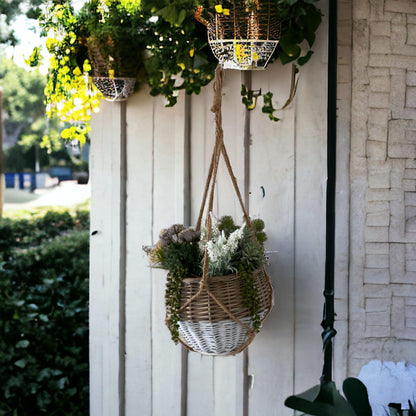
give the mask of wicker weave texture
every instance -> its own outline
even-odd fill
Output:
[[[179,330],[182,341],[188,345],[193,350],[208,355],[228,355],[231,353],[239,351],[243,345],[249,341],[249,335],[245,327],[235,321],[228,319],[228,320],[217,322],[203,322],[179,321]],[[252,321],[251,317],[247,317],[240,320],[247,326],[252,327]],[[262,318],[266,313],[265,311],[260,314]]]
[[[212,297],[204,286],[199,295],[190,302],[188,301],[197,294],[200,288],[201,278],[188,278],[183,280],[182,287],[182,305],[188,303],[182,310],[180,314],[179,331],[181,342],[189,349],[205,354],[226,355],[235,354],[246,348],[255,336],[252,325],[252,317],[243,304],[242,279],[241,275],[230,275],[226,276],[208,277],[207,284]],[[254,271],[260,306],[259,310],[261,321],[265,319],[273,305],[273,290],[270,282],[270,278],[263,268]],[[167,310],[167,322],[169,326],[169,310]]]
[[[208,284],[209,289],[218,301],[226,307],[228,311],[225,311],[209,294],[204,288],[198,297],[182,310],[180,315],[181,319],[195,322],[202,321],[219,322],[230,318],[230,313],[239,319],[249,317],[251,313],[243,306],[242,279],[240,275],[229,275],[225,276],[208,277]],[[254,272],[259,296],[260,306],[259,310],[262,311],[270,306],[270,292],[268,278],[263,269],[259,269]],[[201,278],[189,278],[183,280],[182,287],[182,304],[185,304],[187,300],[197,293],[199,289]]]

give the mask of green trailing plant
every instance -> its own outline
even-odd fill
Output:
[[[269,62],[279,59],[282,65],[292,63],[294,66],[294,72],[292,75],[292,91],[287,101],[280,109],[281,111],[288,106],[294,97],[296,89],[294,75],[299,72],[299,68],[305,65],[311,58],[313,54],[312,48],[316,38],[316,33],[322,21],[322,14],[319,8],[315,7],[315,0],[276,0],[276,6],[279,10],[279,14],[282,20],[282,28],[280,40],[275,52]],[[268,115],[269,119],[273,121],[279,121],[280,119],[274,115],[279,109],[274,108],[272,101],[274,93],[269,92],[262,94],[263,100],[262,112]],[[253,90],[247,90],[245,86],[242,86],[242,102],[246,105],[247,109],[251,110],[255,108],[255,103],[253,103]],[[247,0],[247,3],[253,3],[253,0]]]
[[[175,105],[179,91],[183,90],[188,94],[198,94],[202,88],[212,81],[217,63],[208,44],[206,28],[195,19],[195,14],[222,7],[221,0],[88,0],[81,11],[75,10],[71,0],[50,0],[45,2],[40,21],[43,35],[47,38],[46,45],[51,56],[49,66],[48,82],[45,91],[48,114],[68,123],[68,127],[62,131],[62,137],[70,140],[77,139],[83,143],[89,131],[89,119],[98,110],[101,96],[87,76],[93,74],[93,64],[88,53],[88,45],[95,41],[102,45],[102,55],[115,65],[109,69],[117,76],[116,72],[125,70],[117,67],[120,62],[124,68],[137,70],[137,86],[144,83],[149,85],[151,95],[164,95],[168,106]],[[305,64],[311,57],[315,34],[321,20],[321,13],[312,0],[274,0],[282,18],[282,34],[280,43],[273,57],[285,64],[293,62],[300,66]],[[275,110],[271,102],[271,96],[266,96],[263,109],[273,121],[277,119],[273,114]],[[41,59],[38,47],[31,56],[32,65],[40,64]],[[255,2],[248,2],[248,7],[252,7]],[[250,99],[244,104],[250,106]]]
[[[260,219],[254,219],[250,226],[237,226],[231,216],[223,216],[217,223],[213,224],[211,239],[207,241],[207,230],[196,231],[192,228],[177,224],[173,225],[169,228],[161,231],[158,241],[154,247],[143,247],[148,255],[152,267],[159,267],[169,271],[166,287],[165,298],[166,306],[171,316],[171,329],[172,339],[177,343],[179,335],[179,309],[181,305],[181,288],[183,279],[191,277],[197,278],[202,277],[204,252],[207,251],[209,263],[209,276],[220,276],[236,274],[241,274],[243,285],[242,289],[243,303],[253,318],[253,327],[257,332],[260,326],[259,303],[258,293],[253,272],[265,265],[264,244],[267,238],[264,229],[264,222]]]
[[[278,57],[283,65],[288,63],[295,62],[300,66],[305,65],[310,59],[313,53],[312,47],[316,38],[316,32],[321,23],[322,15],[321,11],[314,5],[315,0],[277,0],[277,6],[279,10],[282,21],[282,31],[278,49],[275,53],[274,58]],[[304,40],[308,46],[305,52],[304,49]]]
[[[146,80],[150,88],[150,95],[163,95],[166,99],[166,106],[173,106],[177,101],[178,92],[183,89],[188,95],[199,94],[201,88],[210,83],[214,77],[214,71],[217,63],[212,54],[207,39],[206,28],[194,19],[194,14],[198,3],[194,0],[179,0],[173,1],[161,0],[157,1],[149,0],[143,0],[142,5],[143,9],[147,14],[152,16],[152,21],[147,24],[146,37],[147,49],[149,53],[145,64],[146,70]]]
[[[263,102],[262,112],[268,114],[269,119],[273,121],[279,121],[280,119],[274,115],[275,111],[277,111],[277,110],[273,105],[272,101],[273,95],[273,93],[269,92],[263,95],[264,104]]]
[[[140,9],[140,2],[136,0],[107,1],[89,0],[79,12],[75,10],[71,1],[58,1],[52,0],[44,3],[44,12],[41,16],[40,21],[43,36],[47,37],[46,46],[50,55],[48,78],[45,93],[48,116],[57,118],[68,123],[68,127],[62,131],[62,138],[72,140],[77,139],[83,144],[89,131],[89,121],[93,113],[97,112],[102,95],[94,87],[89,77],[97,72],[97,63],[94,73],[91,60],[98,56],[106,62],[106,73],[100,76],[117,77],[136,77],[143,65],[143,56],[145,49],[144,39],[139,32],[145,19]],[[40,64],[39,49],[35,49],[29,61],[34,65]]]

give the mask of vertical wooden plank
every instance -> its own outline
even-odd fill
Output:
[[[190,168],[191,172],[191,184],[190,196],[191,204],[190,208],[192,224],[196,224],[209,165],[213,142],[213,116],[210,110],[212,102],[212,88],[208,87],[201,91],[201,95],[192,97],[191,106],[191,121],[190,144],[191,164]],[[213,416],[214,391],[213,366],[213,357],[205,356],[191,352],[188,356],[188,393],[187,408],[188,412],[187,416],[198,416],[203,408],[204,410],[204,416]]]
[[[241,83],[241,76],[240,71],[230,70],[225,70],[223,90],[222,110],[224,137],[224,141],[236,179],[242,195],[244,198],[244,117],[245,111],[240,99]],[[230,357],[218,357],[214,359],[214,416],[231,415],[240,416],[242,412],[244,379],[243,368],[243,353]],[[237,224],[243,224],[243,213],[234,190],[230,176],[222,158],[217,181],[217,216],[231,215]],[[225,395],[224,391],[233,392],[229,395]]]
[[[296,146],[296,203],[295,248],[296,252],[295,289],[296,314],[295,319],[295,392],[300,392],[319,382],[323,363],[321,335],[322,306],[324,301],[322,294],[324,286],[326,185],[326,148],[327,134],[326,130],[327,100],[327,1],[323,1],[319,4],[324,14],[322,25],[318,31],[314,49],[314,56],[302,72],[296,103],[296,130],[295,134]]]
[[[295,187],[294,108],[293,104],[287,109],[279,114],[282,120],[276,123],[268,119],[266,115],[261,113],[261,98],[256,109],[251,112],[251,125],[250,206],[250,213],[253,218],[260,218],[264,220],[268,237],[266,244],[270,264],[267,269],[271,277],[274,288],[275,307],[265,322],[262,329],[249,348],[249,373],[252,378],[252,387],[249,392],[249,415],[264,414],[279,416],[292,413],[283,404],[285,398],[293,393],[294,331],[294,263],[295,259],[294,246],[294,193]],[[290,66],[283,67],[277,62],[269,66],[268,71],[253,73],[252,88],[273,92],[276,105],[283,105],[289,93],[291,70]]]
[[[91,239],[90,284],[90,373],[91,395],[90,412],[92,416],[114,416],[119,414],[119,374],[120,370],[119,339],[120,311],[119,298],[120,256],[125,254],[120,252],[120,209],[121,205],[120,196],[120,163],[121,159],[120,146],[120,105],[116,103],[102,103],[101,113],[95,116],[92,123],[92,142],[90,158],[90,165],[92,189],[91,200],[91,229],[93,235]]]
[[[129,98],[127,110],[127,155],[128,159],[127,208],[127,245],[126,306],[126,415],[131,416],[139,414],[152,415],[152,320],[151,315],[152,303],[152,276],[147,257],[141,249],[142,245],[150,245],[152,241],[152,208],[153,200],[152,189],[153,179],[152,175],[153,165],[153,106],[154,100],[149,96],[147,91],[141,91]]]
[[[184,114],[184,98],[180,99],[174,108],[164,108],[162,98],[157,98],[154,113],[154,126],[153,207],[153,242],[157,241],[160,230],[173,224],[184,222]],[[153,307],[152,337],[153,359],[152,364],[153,406],[153,415],[169,414],[173,416],[181,414],[181,395],[182,371],[181,346],[173,343],[170,338],[170,333],[164,324],[165,318],[165,305],[164,298],[166,279],[166,271],[154,269],[152,273],[152,297]]]

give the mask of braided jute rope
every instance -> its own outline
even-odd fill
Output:
[[[205,224],[207,235],[207,242],[212,238],[212,222],[211,213],[213,209],[214,196],[219,163],[222,155],[224,160],[235,191],[241,207],[247,227],[253,228],[248,214],[245,208],[239,188],[224,143],[224,135],[222,125],[222,88],[224,76],[224,72],[219,65],[215,72],[215,77],[213,86],[214,94],[214,100],[211,110],[215,115],[215,124],[216,128],[215,143],[205,186],[200,210],[196,227],[200,231],[203,216],[206,208],[207,209]],[[241,308],[234,307],[234,312],[223,302],[218,298],[222,296],[222,293],[215,293],[210,287],[210,279],[223,279],[221,278],[210,278],[209,273],[209,258],[207,248],[204,253],[203,264],[203,274],[199,281],[199,289],[183,303],[178,312],[186,315],[190,310],[198,308],[192,303],[197,303],[200,297],[205,299],[210,298],[214,301],[215,305],[211,309],[222,310],[227,319],[234,321],[245,329],[247,336],[246,340],[238,349],[228,352],[223,355],[233,354],[237,354],[246,348],[254,338],[256,334],[246,317],[241,312]],[[262,311],[261,322],[265,319],[270,312],[273,306],[273,290],[270,282],[270,278],[264,269],[259,271],[264,274],[267,281],[266,288],[262,288],[262,305],[264,308]],[[194,350],[181,336],[179,340],[187,349]],[[170,320],[168,315],[165,323],[170,327]],[[225,281],[228,276],[223,276]],[[265,279],[260,279],[262,283]],[[196,278],[192,278],[194,282]]]

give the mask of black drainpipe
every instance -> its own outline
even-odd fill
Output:
[[[324,294],[325,300],[323,318],[321,325],[324,329],[322,333],[324,356],[324,364],[321,379],[321,383],[326,383],[332,381],[332,369],[333,339],[337,333],[334,327],[334,269],[335,247],[335,211],[336,189],[336,141],[337,137],[336,133],[337,89],[337,0],[329,0],[329,18],[328,41],[328,81],[327,112],[327,189],[326,212],[326,249],[325,272],[325,287]]]

